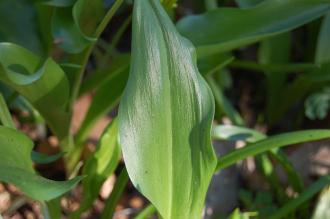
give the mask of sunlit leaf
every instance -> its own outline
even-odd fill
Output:
[[[134,4],[133,23],[133,37],[131,70],[125,92],[120,104],[119,117],[120,143],[122,147],[125,163],[130,177],[133,183],[155,206],[164,218],[196,219],[201,217],[201,213],[204,203],[205,195],[216,164],[215,154],[211,146],[210,133],[214,110],[214,103],[211,91],[199,73],[196,64],[196,58],[192,44],[180,36],[166,13],[158,1],[148,0],[136,0]]]
[[[23,134],[11,128],[0,126],[0,146],[1,150],[0,157],[0,181],[13,184],[23,191],[27,195],[32,198],[38,200],[49,200],[57,197],[68,191],[76,185],[81,179],[81,177],[77,177],[71,180],[59,182],[46,179],[36,174],[32,166],[31,153],[33,146],[33,142]]]
[[[14,44],[8,43],[0,43],[0,79],[6,84],[26,98],[40,113],[45,119],[54,132],[60,139],[65,138],[68,132],[70,121],[70,116],[66,109],[69,96],[69,86],[65,74],[59,66],[49,57],[46,61],[27,50]]]

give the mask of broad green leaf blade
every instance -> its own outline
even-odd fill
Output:
[[[177,26],[182,35],[191,40],[197,48],[198,54],[203,56],[213,54],[219,52],[224,52],[249,44],[253,43],[270,36],[291,30],[319,17],[328,12],[330,8],[330,0],[270,0],[249,9],[223,8],[210,11],[200,15],[188,16],[179,21]]]
[[[217,161],[210,140],[210,132],[214,111],[214,101],[211,91],[199,73],[196,64],[196,58],[192,44],[180,36],[159,2],[154,0],[137,0],[134,5],[133,22],[133,37],[131,70],[125,92],[120,104],[119,117],[120,142],[122,147],[124,158],[129,175],[133,183],[155,206],[164,219],[174,218],[191,219],[200,218],[207,189]]]
[[[299,131],[288,133],[276,135],[250,145],[247,147],[241,148],[219,158],[217,168],[215,169],[219,170],[227,167],[250,156],[254,156],[261,153],[268,151],[272,149],[294,144],[310,141],[320,140],[321,139],[330,138],[330,130],[307,130],[305,131]]]
[[[83,175],[86,175],[82,182],[83,186],[83,197],[81,201],[80,207],[77,211],[73,213],[70,218],[80,218],[81,213],[82,213],[92,206],[93,203],[97,197],[100,189],[105,180],[113,173],[119,161],[121,154],[119,145],[117,140],[118,138],[118,123],[115,119],[105,130],[100,139],[95,152],[88,158],[84,166],[83,171]]]
[[[312,184],[297,197],[289,202],[278,210],[274,214],[269,216],[268,218],[271,219],[279,219],[284,218],[292,212],[294,211],[301,205],[310,199],[321,190],[326,186],[330,184],[330,175],[327,175],[322,177]]]
[[[0,43],[0,79],[6,84],[26,98],[40,113],[45,119],[52,130],[61,140],[66,137],[69,128],[70,120],[70,116],[66,109],[69,96],[69,87],[67,79],[62,69],[50,58],[45,61],[39,57],[27,50],[14,44],[8,43]]]
[[[321,194],[315,209],[312,219],[325,219],[330,218],[330,207],[329,209],[330,203],[330,186],[328,186]]]
[[[81,179],[80,176],[68,181],[58,182],[46,179],[38,175],[34,171],[32,161],[30,157],[33,146],[33,142],[23,134],[13,129],[1,126],[0,127],[0,146],[1,150],[0,157],[0,181],[13,184],[23,191],[27,195],[32,198],[38,200],[50,200],[59,196],[73,188]]]

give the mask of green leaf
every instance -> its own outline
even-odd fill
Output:
[[[223,8],[210,11],[200,15],[187,16],[178,22],[177,26],[182,35],[190,39],[197,48],[197,51],[200,56],[210,55],[215,53],[228,51],[245,45],[250,44],[271,36],[291,30],[315,19],[328,12],[330,8],[330,0],[270,0],[249,9]]]
[[[36,16],[36,12],[34,6],[30,0],[14,0],[16,1],[8,0],[0,0],[0,42],[11,42],[27,48],[32,51],[42,55],[43,51],[43,48],[41,44],[41,40],[39,36],[37,23]]]
[[[74,4],[75,0],[43,0],[43,2],[45,5],[49,5],[59,7],[66,7],[70,6]]]
[[[88,158],[84,166],[83,171],[83,175],[86,175],[82,182],[83,186],[83,196],[80,207],[77,211],[73,213],[70,218],[80,218],[81,213],[82,213],[92,206],[93,202],[97,198],[100,189],[105,180],[113,173],[119,161],[121,154],[119,145],[117,140],[118,132],[118,127],[117,120],[114,120],[105,130],[100,139],[95,152]]]
[[[240,125],[238,126],[244,125],[244,121],[243,119],[233,106],[229,100],[224,94],[223,90],[221,88],[216,82],[212,75],[206,75],[206,79],[211,89],[214,96],[217,112],[219,112],[221,116],[222,114],[227,115],[232,122],[236,125]],[[217,119],[220,119],[217,115],[216,113]]]
[[[255,6],[260,3],[264,1],[265,0],[236,0],[236,2],[240,8],[247,8]]]
[[[273,72],[270,68],[265,71],[267,77],[266,78],[267,93],[266,100],[266,118],[270,125],[275,124],[283,117],[280,111],[276,110],[277,106],[281,104],[283,97],[282,91],[287,79],[286,71],[283,67],[280,72]],[[270,38],[263,41],[260,46],[258,53],[259,62],[266,64],[270,64],[274,63],[285,64],[289,63],[290,59],[291,49],[291,33],[284,33],[274,37]]]
[[[240,212],[240,209],[238,208],[236,208],[229,217],[228,219],[249,219],[249,218],[257,216],[259,214],[256,212]]]
[[[41,153],[34,151],[32,151],[31,156],[32,160],[36,163],[41,164],[46,164],[51,163],[61,158],[65,153],[66,152],[61,152],[57,154],[53,155],[49,155]]]
[[[330,218],[330,211],[329,207],[330,205],[330,186],[328,186],[321,194],[317,203],[312,219],[325,219]]]
[[[327,175],[322,177],[315,182],[306,189],[297,197],[290,201],[282,207],[279,209],[273,214],[268,217],[270,219],[279,219],[284,218],[292,212],[294,211],[301,205],[310,199],[317,193],[326,186],[330,184],[330,175]]]
[[[77,135],[78,142],[82,142],[86,137],[90,130],[97,121],[104,115],[113,109],[119,102],[119,100],[124,90],[127,81],[128,75],[128,69],[124,69],[116,73],[112,77],[96,90],[95,94],[92,101],[85,118]],[[107,99],[107,101],[103,100]]]
[[[33,168],[33,164],[30,157],[33,146],[33,142],[23,134],[13,129],[1,126],[0,127],[0,145],[1,149],[0,158],[0,181],[13,184],[23,191],[27,195],[32,198],[38,200],[50,200],[63,194],[73,188],[81,179],[81,177],[77,177],[71,180],[59,182],[46,179],[36,174]]]
[[[212,130],[212,138],[215,139],[234,141],[241,140],[245,141],[249,143],[255,143],[262,140],[266,139],[268,137],[262,133],[255,130],[243,127],[234,126],[228,125],[217,125]],[[285,153],[279,148],[274,148],[269,150],[271,157],[280,164],[285,171],[288,177],[288,179],[291,184],[293,188],[296,192],[301,192],[303,188],[303,182],[301,178],[294,168],[290,161],[288,159]],[[261,156],[256,158],[257,164],[261,165],[264,175],[272,180],[269,181],[270,184],[276,184],[275,180],[277,178],[273,170],[272,163],[265,154],[261,154]],[[278,193],[282,191],[277,189]],[[249,144],[246,146],[248,147],[251,145]]]
[[[3,125],[11,128],[15,128],[15,125],[13,121],[10,113],[5,100],[2,94],[0,92],[0,120]]]
[[[235,126],[227,125],[217,125],[219,126],[215,126],[212,130],[212,137],[216,139],[220,139],[232,141],[242,140],[251,143],[256,142],[262,140],[266,138],[266,135],[265,135],[260,132],[248,128]]]
[[[150,0],[136,0],[134,4],[132,55],[131,69],[128,81],[119,109],[119,119],[120,141],[122,148],[125,162],[130,178],[137,189],[149,199],[163,217],[167,219],[171,218],[190,219],[200,218],[207,189],[216,165],[216,158],[211,143],[210,132],[214,111],[214,100],[210,89],[199,73],[196,64],[196,56],[192,44],[180,36],[168,16],[158,1]]]
[[[254,156],[261,153],[268,151],[272,149],[294,144],[310,141],[320,140],[321,139],[330,138],[330,130],[308,130],[304,131],[298,131],[289,133],[281,134],[267,138],[267,139],[251,144],[247,147],[241,148],[234,151],[219,158],[217,168],[215,169],[219,170],[227,167],[250,156]]]
[[[52,23],[52,28],[53,36],[55,40],[62,49],[69,53],[79,53],[97,41],[98,34],[96,33],[98,26],[101,22],[105,14],[103,6],[103,2],[100,0],[77,0],[72,7],[56,8]]]
[[[147,219],[151,217],[156,211],[156,208],[151,204],[150,204],[146,207],[140,212],[139,213],[134,219]]]
[[[113,218],[113,216],[115,212],[115,208],[123,193],[129,180],[129,177],[126,168],[123,168],[120,174],[117,179],[115,184],[113,190],[110,195],[105,202],[105,205],[104,210],[101,215],[101,219],[104,219]]]
[[[57,43],[60,48],[69,53],[79,53],[86,49],[93,41],[89,39],[84,37],[76,24],[73,19],[72,14],[72,7],[67,7],[65,8],[56,8],[52,21],[52,33],[55,43]]]
[[[329,63],[330,61],[330,45],[329,41],[330,31],[330,13],[328,13],[324,18],[320,29],[320,33],[319,33],[317,45],[315,57],[315,62],[318,63]]]
[[[59,66],[49,57],[46,61],[27,50],[14,44],[8,43],[0,43],[0,79],[6,84],[26,98],[40,113],[43,116],[54,133],[61,139],[65,138],[68,132],[70,121],[70,116],[66,109],[69,96],[69,86],[65,74]]]

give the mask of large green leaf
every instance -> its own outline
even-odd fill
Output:
[[[38,175],[34,172],[33,165],[31,158],[31,154],[33,146],[33,142],[25,135],[11,128],[0,126],[0,147],[1,151],[0,156],[0,181],[14,184],[27,195],[32,198],[38,200],[50,200],[59,196],[68,191],[72,188],[80,181],[81,177],[77,177],[68,181],[58,182],[46,179]]]
[[[65,74],[59,66],[51,59],[44,60],[27,50],[14,44],[8,43],[0,43],[0,79],[9,86],[28,99],[33,106],[40,112],[56,135],[61,139],[65,138],[68,132],[70,121],[70,116],[66,109],[69,96],[69,86]]]
[[[211,145],[210,132],[214,111],[214,101],[211,91],[199,73],[196,64],[196,58],[193,46],[189,41],[180,36],[166,13],[157,0],[136,0],[134,5],[133,22],[133,37],[131,70],[125,92],[120,104],[119,117],[120,142],[122,147],[124,158],[129,175],[133,183],[155,206],[164,219],[176,218],[185,219],[200,218],[207,189],[216,164],[215,154]]]
[[[178,22],[177,26],[180,32],[194,43],[197,48],[198,55],[209,55],[214,53],[227,51],[233,49],[252,43],[256,42],[267,37],[287,31],[291,30],[325,14],[330,8],[330,0],[270,0],[249,9],[223,8],[210,11],[200,15],[187,16]]]

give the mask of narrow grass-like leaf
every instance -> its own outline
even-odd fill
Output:
[[[11,128],[15,128],[15,125],[13,121],[10,113],[5,100],[2,94],[0,92],[0,120],[3,125]]]
[[[104,219],[113,218],[115,210],[115,208],[129,180],[128,174],[126,168],[124,168],[119,175],[115,184],[113,190],[111,194],[106,201],[105,204],[104,210],[101,215],[101,219]]]
[[[70,115],[66,108],[69,97],[69,88],[68,81],[64,72],[52,59],[48,58],[46,61],[27,50],[14,44],[8,43],[0,43],[0,79],[6,84],[26,98],[39,112],[43,116],[54,133],[61,139],[65,138],[67,136],[70,122]]]
[[[327,175],[322,177],[311,185],[305,190],[297,197],[292,200],[278,210],[272,215],[271,215],[267,218],[271,219],[279,219],[283,218],[292,212],[298,207],[310,199],[317,193],[326,186],[330,184],[330,175]]]
[[[318,63],[329,63],[330,61],[330,45],[329,41],[330,31],[330,11],[324,18],[321,25],[320,32],[318,38],[317,46],[315,56],[315,62]]]
[[[249,143],[255,143],[262,140],[266,139],[268,137],[262,133],[255,130],[243,127],[232,126],[226,125],[218,125],[213,128],[212,133],[212,138],[222,140],[226,140],[235,141],[240,140],[245,141]],[[304,186],[301,178],[295,170],[293,166],[283,151],[278,148],[274,148],[269,150],[270,154],[282,167],[286,173],[289,181],[296,192],[301,192]],[[270,166],[268,169],[272,168],[269,160],[266,156],[266,154],[259,159],[261,164],[265,167]],[[247,147],[251,146],[248,143]],[[271,174],[275,177],[274,173]],[[264,168],[265,171],[268,168]],[[272,183],[274,182],[269,182]]]
[[[302,25],[327,13],[330,8],[330,0],[270,0],[260,4],[255,7],[247,9],[227,8],[222,8],[210,11],[200,15],[187,16],[178,22],[177,26],[182,35],[191,40],[197,48],[198,54],[203,56],[234,49],[245,45],[250,44],[271,36],[291,30]]]
[[[200,218],[207,189],[216,164],[215,154],[211,145],[210,132],[214,111],[214,103],[211,91],[199,73],[196,64],[196,59],[194,48],[190,42],[179,35],[175,27],[158,1],[154,0],[136,0],[134,4],[133,23],[133,37],[131,70],[123,98],[120,104],[119,117],[120,143],[122,147],[125,162],[130,178],[138,190],[149,199],[165,219],[175,218],[186,219],[193,219]]]
[[[272,149],[294,144],[310,141],[320,140],[321,139],[330,138],[330,130],[307,130],[305,131],[299,131],[288,133],[276,135],[250,145],[247,147],[241,148],[219,158],[217,168],[215,169],[219,170],[227,167],[250,156],[254,156],[261,153],[268,151]]]
[[[72,218],[80,218],[81,214],[82,213],[92,206],[93,202],[97,198],[100,189],[103,183],[114,171],[119,161],[121,153],[120,152],[120,148],[117,140],[118,136],[118,127],[117,120],[114,120],[105,130],[100,139],[95,152],[88,158],[84,166],[83,171],[83,175],[86,175],[82,182],[83,186],[83,197],[81,201],[80,208],[69,217]]]
[[[31,157],[31,153],[33,146],[33,142],[23,134],[11,128],[0,126],[0,146],[1,150],[0,157],[0,181],[13,184],[23,191],[27,195],[32,198],[38,200],[50,200],[59,196],[73,188],[81,179],[81,176],[68,181],[59,182],[46,179],[36,174],[33,168]]]

